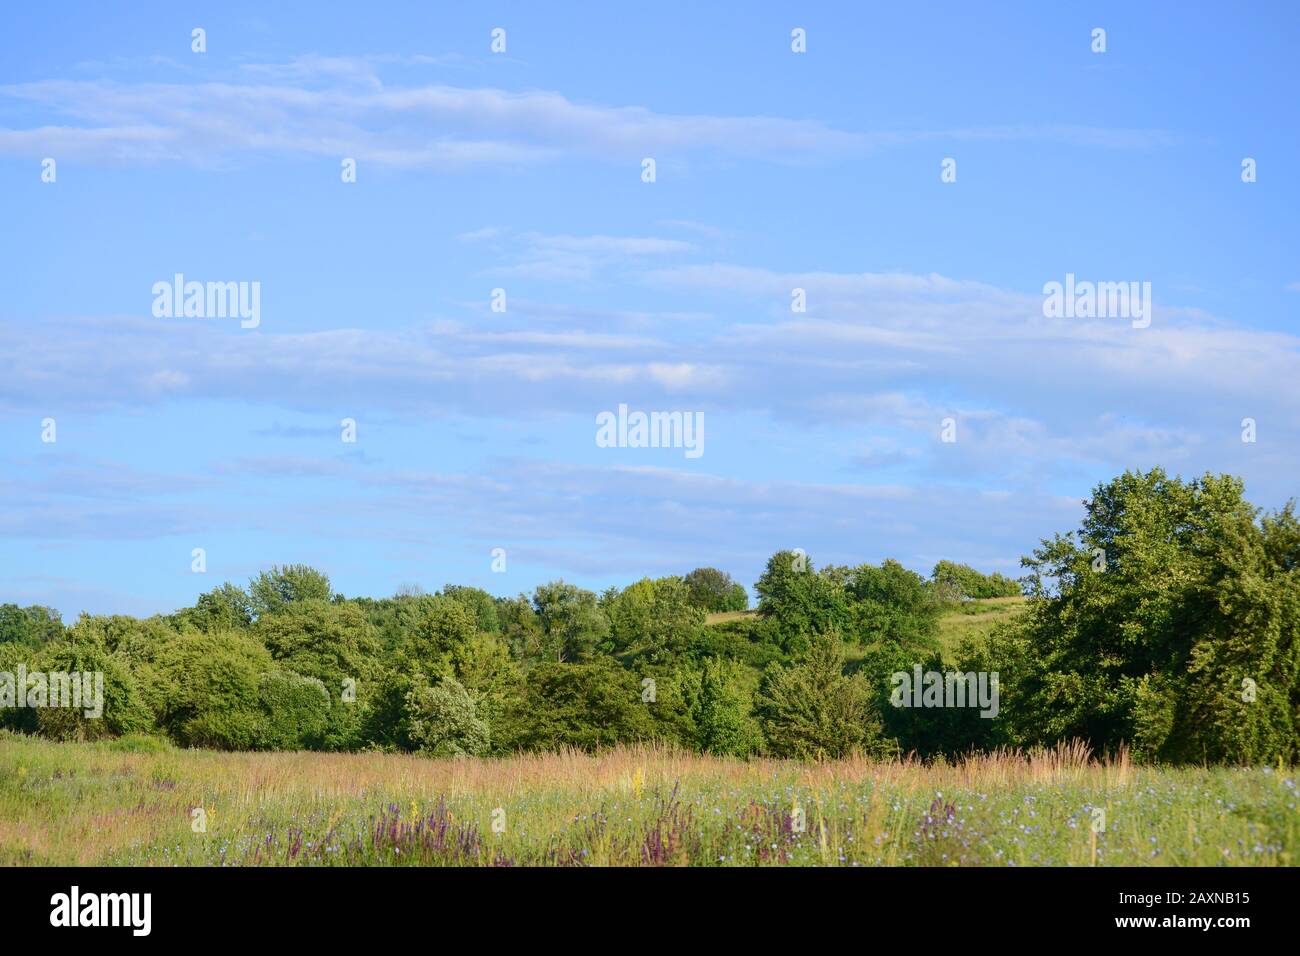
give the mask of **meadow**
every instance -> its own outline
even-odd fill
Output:
[[[1026,608],[1026,599],[1022,597],[997,597],[970,601],[945,610],[938,620],[938,638],[946,660],[954,661],[961,642],[989,635],[997,625],[1007,622]]]
[[[180,749],[146,736],[90,743],[62,743],[0,731],[0,865],[519,865],[1108,866],[1291,866],[1300,825],[1293,768],[1164,768],[1133,765],[1124,754],[1097,761],[1079,744],[1026,754],[996,753],[953,762],[877,761],[861,758],[816,763],[704,756],[665,748],[623,747],[593,755],[575,751],[496,758],[433,759],[407,754],[290,752],[238,753]]]

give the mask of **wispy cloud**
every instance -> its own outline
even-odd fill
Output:
[[[631,162],[646,156],[724,158],[786,162],[836,159],[914,143],[936,141],[1049,141],[1074,146],[1145,150],[1175,142],[1164,130],[1015,125],[929,130],[841,130],[815,120],[772,117],[661,113],[641,106],[616,106],[579,102],[558,92],[441,85],[401,86],[383,82],[380,69],[413,60],[409,57],[331,57],[311,55],[279,63],[243,63],[221,80],[140,83],[109,79],[84,80],[52,79],[0,85],[0,97],[39,116],[30,126],[0,128],[0,154],[28,156],[60,155],[88,162],[125,163],[177,162],[209,167],[261,156],[282,155],[348,157],[388,168],[466,170],[487,165],[531,164],[569,156]],[[445,65],[446,58],[422,57],[422,65]]]
[[[470,321],[449,320],[381,331],[356,328],[278,334],[269,320],[255,334],[194,320],[58,320],[0,327],[0,410],[38,412],[50,407],[106,410],[192,400],[248,402],[330,416],[341,406],[369,415],[531,419],[548,416],[581,422],[622,400],[664,408],[686,407],[875,433],[850,440],[839,459],[872,468],[938,468],[941,474],[1037,481],[1079,468],[1162,463],[1198,467],[1239,446],[1239,421],[1248,415],[1266,424],[1272,464],[1300,464],[1300,395],[1273,385],[1300,377],[1300,339],[1288,333],[1246,329],[1166,306],[1149,329],[1134,330],[1125,321],[1044,319],[1039,296],[938,275],[785,273],[725,264],[636,269],[634,262],[657,257],[659,242],[599,237],[532,237],[536,246],[609,253],[648,289],[693,289],[733,319],[695,326],[685,339],[673,313],[637,313],[622,330],[559,305],[526,302],[521,311],[497,315],[477,307]],[[789,290],[797,285],[808,291],[808,314],[791,315]],[[938,444],[939,423],[949,416],[957,421],[958,443]],[[543,329],[531,317],[549,315]]]

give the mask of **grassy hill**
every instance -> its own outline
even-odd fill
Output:
[[[973,600],[945,610],[939,621],[939,637],[946,658],[950,658],[963,639],[988,632],[995,626],[1012,618],[1026,608],[1027,598],[1016,596]],[[757,610],[714,613],[707,615],[706,622],[711,625],[757,616]],[[858,656],[852,647],[846,650],[851,661]]]
[[[939,635],[946,659],[951,657],[963,639],[990,632],[993,627],[1010,619],[1023,611],[1027,603],[1027,598],[1017,596],[974,600],[953,608],[945,613],[939,621]]]

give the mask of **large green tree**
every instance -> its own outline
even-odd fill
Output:
[[[801,552],[781,551],[771,557],[755,586],[759,599],[758,609],[761,616],[772,621],[783,647],[796,654],[807,649],[810,636],[844,628],[850,623],[851,613],[842,575],[832,568],[819,573],[814,570],[811,559]]]
[[[1013,627],[997,632],[983,651],[987,666],[1001,666],[1007,736],[1017,744],[1080,738],[1107,750],[1127,741],[1142,759],[1178,762],[1258,762],[1293,759],[1298,755],[1297,716],[1300,710],[1300,529],[1290,504],[1277,514],[1263,515],[1245,500],[1240,479],[1210,475],[1187,482],[1158,470],[1127,473],[1094,489],[1079,530],[1047,540],[1025,562],[1033,598],[1029,612]]]
[[[533,604],[544,638],[546,656],[555,661],[582,662],[593,658],[599,646],[609,637],[609,622],[594,593],[559,580],[539,586],[533,595]]]
[[[696,568],[686,575],[684,580],[688,589],[690,603],[706,612],[724,612],[745,610],[748,606],[748,595],[743,585],[735,582],[728,573],[712,567]]]
[[[251,579],[248,593],[253,614],[257,616],[277,612],[293,602],[312,599],[328,601],[333,594],[328,576],[312,567],[300,563],[281,566],[274,566]]]

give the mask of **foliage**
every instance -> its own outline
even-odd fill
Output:
[[[818,760],[838,758],[861,752],[879,754],[887,752],[890,744],[883,739],[881,722],[872,693],[861,675],[847,676],[843,673],[844,657],[839,637],[833,634],[816,637],[803,661],[791,666],[773,665],[763,676],[758,705],[770,752],[776,756]]]
[[[273,669],[263,673],[259,681],[259,700],[264,712],[262,726],[257,742],[261,747],[280,750],[319,749],[324,744],[331,707],[330,697],[322,681],[317,678],[303,676],[287,670]]]
[[[407,694],[411,738],[422,752],[431,756],[479,756],[487,753],[490,745],[490,733],[488,725],[477,713],[474,702],[465,688],[453,678],[447,678],[436,686],[415,688]]]
[[[715,568],[706,567],[696,569],[685,575],[684,582],[688,590],[688,600],[694,606],[706,612],[730,612],[746,610],[750,601],[743,585],[732,580],[730,575]]]
[[[988,641],[985,658],[1005,661],[1009,740],[1035,743],[1076,736],[1097,748],[1113,749],[1130,741],[1138,758],[1174,762],[1268,763],[1297,757],[1297,716],[1300,712],[1300,579],[1300,527],[1291,508],[1263,517],[1244,500],[1239,479],[1210,476],[1185,482],[1156,469],[1146,473],[1129,472],[1095,489],[1079,531],[1047,540],[1024,562],[1034,600],[1029,613]]]
[[[164,691],[154,698],[159,725],[180,745],[238,750],[251,749],[263,742],[265,714],[260,692],[262,676],[273,668],[272,657],[264,646],[243,632],[218,632],[211,634],[190,633],[173,635],[160,649],[155,663],[157,686]]]
[[[473,616],[478,630],[486,633],[495,634],[500,632],[500,623],[498,617],[496,599],[486,591],[479,588],[447,584],[443,590],[442,594],[463,605]]]
[[[57,610],[41,606],[30,606],[23,609],[14,603],[0,605],[0,644],[15,643],[37,648],[63,637],[64,628]]]
[[[843,755],[899,752],[954,759],[973,750],[1046,746],[1077,739],[1104,753],[1128,747],[1139,760],[1169,763],[1284,763],[1300,755],[1300,524],[1291,507],[1263,515],[1245,501],[1240,480],[1220,475],[1186,482],[1158,471],[1126,474],[1095,489],[1078,531],[1048,539],[1026,560],[1023,584],[940,560],[928,580],[897,562],[816,568],[802,552],[778,551],[755,584],[758,611],[749,613],[743,587],[710,566],[595,592],[557,580],[510,599],[456,584],[429,595],[413,585],[386,599],[334,595],[326,574],[298,564],[271,568],[242,588],[228,582],[198,596],[194,606],[144,619],[83,614],[69,628],[48,608],[0,605],[0,681],[19,668],[87,669],[105,675],[105,717],[99,720],[69,708],[3,708],[0,727],[67,740],[147,734],[187,748],[373,750],[503,756],[519,750],[596,749],[640,741],[747,759],[768,755],[823,760]],[[891,707],[893,674],[926,672],[998,675],[997,717],[981,717],[982,706]]]
[[[328,602],[333,592],[327,575],[306,565],[291,564],[282,566],[273,566],[270,570],[262,572],[250,580],[249,591],[251,610],[255,617],[277,612],[293,602],[314,599]]]
[[[770,557],[763,574],[754,586],[759,598],[759,613],[774,622],[780,646],[793,654],[808,649],[810,636],[841,629],[850,623],[849,601],[841,579],[832,568],[820,574],[814,571],[811,559],[800,553],[782,550]]]
[[[596,653],[597,649],[609,636],[609,622],[594,593],[560,581],[556,581],[539,586],[534,593],[533,602],[542,635],[542,652],[546,660],[581,662],[591,659]]]
[[[996,572],[986,575],[968,565],[941,559],[934,567],[931,577],[931,584],[940,598],[948,602],[1017,596],[1022,593],[1021,584]]]
[[[667,577],[656,580],[642,579],[621,592],[609,595],[602,603],[611,626],[609,648],[629,662],[667,663],[676,660],[701,635],[705,622],[705,612],[690,601],[690,590],[681,577]]]
[[[556,662],[541,664],[529,671],[522,696],[512,708],[506,723],[506,738],[515,749],[551,750],[569,747],[585,750],[653,738],[653,725],[647,706],[641,699],[642,690],[635,675],[604,657],[588,663],[567,665]]]
[[[758,720],[752,715],[756,681],[751,670],[736,662],[715,659],[705,661],[698,674],[699,691],[693,707],[697,748],[702,752],[739,757],[747,757],[763,749],[764,742]]]

